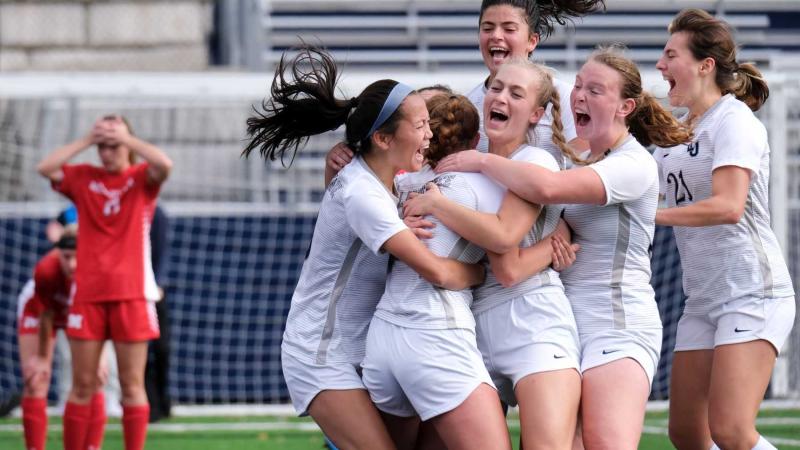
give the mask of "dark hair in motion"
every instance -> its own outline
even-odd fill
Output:
[[[469,99],[462,95],[447,95],[441,94],[428,100],[427,105],[430,116],[430,126],[433,136],[430,141],[426,157],[429,164],[434,169],[439,161],[450,154],[460,151],[470,149],[472,142],[479,132],[480,122],[478,111]]]
[[[565,25],[573,19],[601,9],[605,10],[605,0],[483,0],[481,4],[479,23],[482,19],[484,11],[490,7],[498,5],[508,5],[523,10],[523,17],[529,26],[530,33],[539,35],[541,39],[547,38],[554,30],[556,24]]]
[[[246,158],[256,148],[264,159],[275,160],[280,157],[283,164],[287,152],[291,153],[290,165],[300,146],[305,144],[310,136],[336,129],[342,125],[346,125],[345,142],[356,154],[365,154],[371,150],[371,136],[369,132],[389,94],[399,82],[387,79],[374,82],[368,86],[357,96],[348,100],[336,98],[338,75],[336,63],[325,50],[312,46],[302,46],[295,57],[287,62],[284,53],[277,67],[270,91],[270,97],[262,101],[262,111],[255,109],[255,114],[247,119],[247,132],[250,140],[242,153]],[[375,132],[394,134],[402,115],[399,107]],[[289,79],[286,75],[287,69],[291,75]]]
[[[696,9],[685,9],[674,18],[668,29],[670,33],[685,32],[688,36],[688,46],[694,58],[699,61],[711,57],[715,62],[716,73],[715,78],[716,84],[724,94],[731,93],[738,99],[747,104],[751,110],[756,111],[763,105],[769,96],[769,88],[762,74],[752,63],[737,63],[736,58],[737,48],[729,25],[724,21],[714,17],[704,10]]]

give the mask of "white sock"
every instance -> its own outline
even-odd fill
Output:
[[[752,450],[777,450],[777,448],[767,441],[763,436],[759,436],[759,439],[756,444],[753,448]]]

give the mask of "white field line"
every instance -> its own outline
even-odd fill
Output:
[[[784,425],[800,425],[800,417],[768,417],[764,418],[756,418],[756,426]],[[668,419],[661,419],[657,420],[646,420],[646,423],[653,425],[662,426],[666,427],[668,423]]]
[[[203,431],[263,431],[286,430],[313,432],[319,431],[319,427],[314,422],[251,422],[247,423],[196,423],[188,424],[168,423],[152,424],[148,427],[150,431],[174,433],[181,433]],[[769,418],[769,420],[760,419],[759,424],[795,424],[800,423],[800,419],[792,418]],[[644,425],[643,434],[659,435],[666,436],[668,429],[664,426]],[[800,446],[800,440],[765,436],[768,441],[774,444]],[[0,432],[17,432],[21,433],[23,429],[21,424],[0,425]],[[108,424],[106,430],[121,431],[121,424]],[[52,432],[61,432],[61,425],[49,425],[48,430]],[[518,421],[510,420],[507,424],[513,428],[519,428]],[[789,419],[787,420],[773,420],[775,419]]]
[[[236,423],[228,422],[230,423],[162,423],[150,424],[147,431],[152,431],[174,433],[195,432],[200,431],[268,431],[281,430],[304,431],[310,432],[315,431],[319,431],[317,424],[312,422],[258,422]],[[21,424],[8,424],[4,425],[0,425],[0,432],[22,432],[23,428]],[[107,431],[121,431],[121,424],[109,424],[105,427]],[[48,430],[54,432],[60,432],[62,428],[61,424],[48,425]]]
[[[796,439],[781,438],[777,437],[772,437],[765,435],[764,438],[768,441],[773,444],[800,446],[800,440]],[[668,436],[668,429],[664,426],[645,425],[643,428],[643,434],[660,435]],[[796,424],[800,423],[800,420],[790,418],[792,422],[780,422],[780,424]],[[761,421],[757,420],[757,424],[763,424]],[[777,420],[774,424],[778,424]]]
[[[265,404],[253,405],[231,404],[222,404],[218,405],[175,405],[172,409],[172,415],[177,418],[182,417],[232,416],[263,416],[296,417],[296,413],[291,404]],[[775,410],[800,409],[800,399],[784,400],[763,400],[760,410]],[[668,411],[668,401],[649,401],[646,408],[648,412]],[[49,407],[47,411],[48,416],[61,416],[64,411],[54,407]],[[21,417],[21,410],[17,408],[11,413],[11,417]],[[510,410],[515,411],[516,407]]]

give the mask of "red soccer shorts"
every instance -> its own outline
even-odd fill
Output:
[[[135,342],[146,341],[158,338],[160,334],[154,303],[141,299],[134,300],[103,302],[78,302],[71,305],[65,330],[69,338],[89,340],[104,340],[109,339],[116,342]]]

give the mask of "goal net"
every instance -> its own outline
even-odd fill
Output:
[[[96,118],[109,113],[125,114],[137,135],[161,147],[174,160],[174,170],[159,199],[170,218],[166,289],[172,330],[170,391],[177,404],[281,404],[289,402],[280,367],[280,342],[292,293],[312,235],[316,211],[323,192],[324,153],[343,136],[341,130],[312,138],[289,169],[255,158],[241,159],[246,118],[265,91],[268,77],[262,74],[254,85],[252,77],[226,77],[234,94],[221,89],[180,86],[180,75],[174,91],[155,93],[137,90],[135,81],[123,82],[117,93],[98,93],[95,86],[76,87],[65,93],[0,93],[0,345],[0,397],[21,389],[15,330],[16,298],[38,259],[48,250],[43,227],[67,204],[35,171],[36,163],[47,153],[87,132]],[[762,117],[768,123],[773,143],[773,177],[786,193],[771,204],[774,217],[780,218],[785,248],[796,287],[800,276],[800,77],[771,83],[772,94]],[[666,398],[675,327],[682,308],[680,265],[670,228],[658,228],[654,245],[653,280],[665,328],[664,347],[652,394],[653,399]],[[771,395],[781,398],[800,398],[800,338],[796,328],[776,371]],[[447,77],[455,89],[464,91],[483,75],[469,73],[469,82]],[[430,83],[429,76],[419,74],[402,77],[419,87]],[[352,97],[366,84],[357,78],[345,93]],[[96,161],[96,151],[88,149],[77,161]],[[770,104],[782,96],[784,101],[774,107]],[[373,73],[363,79],[380,78]],[[182,90],[190,94],[173,95]]]

